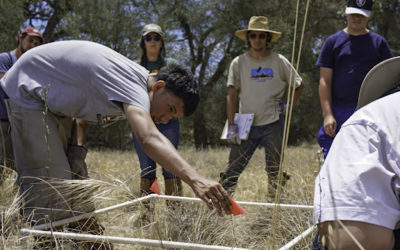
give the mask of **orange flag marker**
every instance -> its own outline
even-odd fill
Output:
[[[249,212],[246,210],[238,204],[232,199],[230,197],[231,206],[232,204],[232,209],[230,211],[231,214],[235,216],[238,215],[242,214],[246,214]]]
[[[156,178],[150,188],[150,190],[159,195],[161,194],[160,191],[157,181],[157,178]]]

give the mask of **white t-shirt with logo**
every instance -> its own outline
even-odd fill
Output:
[[[262,59],[258,60],[251,57],[248,52],[234,58],[230,66],[228,78],[227,86],[233,86],[238,90],[239,96],[239,113],[255,113],[253,125],[264,125],[272,123],[278,120],[281,113],[280,103],[286,89],[290,81],[294,82],[296,87],[301,85],[302,79],[287,59],[280,54],[275,53],[271,51],[269,55]]]

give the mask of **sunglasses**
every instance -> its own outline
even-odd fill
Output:
[[[145,37],[144,35],[144,40],[148,42],[152,41],[153,40],[159,42],[157,41],[161,41],[161,36],[159,35],[146,35]]]
[[[258,36],[258,37],[260,40],[265,39],[266,39],[267,35],[264,33],[260,33]],[[255,39],[257,38],[257,34],[253,33],[249,35],[250,40],[251,39]]]

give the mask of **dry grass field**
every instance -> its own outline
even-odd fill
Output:
[[[147,212],[142,204],[115,210],[99,216],[100,221],[106,227],[106,235],[125,237],[175,241],[253,249],[278,249],[307,229],[312,225],[311,216],[313,211],[294,209],[280,209],[256,207],[245,207],[250,213],[245,215],[219,217],[216,213],[209,211],[203,203],[188,202],[182,203],[173,209],[168,208],[163,200],[155,201],[153,213],[145,219],[140,216]],[[139,165],[135,152],[99,151],[92,150],[88,153],[87,162],[92,180],[84,181],[87,188],[93,190],[96,207],[101,208],[131,200],[140,196],[139,189]],[[289,147],[285,155],[285,169],[290,173],[291,177],[281,195],[281,203],[312,205],[313,197],[313,183],[319,169],[318,152],[318,146],[305,144],[297,147]],[[25,236],[19,233],[19,229],[26,226],[19,217],[17,191],[13,183],[14,174],[10,173],[1,186],[0,198],[1,226],[0,249],[31,249],[35,242],[33,236]],[[264,155],[262,150],[258,149],[244,172],[239,179],[239,185],[232,199],[239,201],[272,202],[267,197],[267,176],[264,169]],[[226,167],[229,149],[223,148],[197,151],[193,148],[183,148],[179,151],[197,171],[208,178],[218,180],[220,171]],[[114,244],[114,249],[163,249],[161,248],[152,248],[136,245]],[[297,244],[294,249],[309,249],[312,239],[312,235]],[[183,190],[184,196],[195,197],[188,185],[184,184]],[[165,187],[158,167],[158,182],[162,193]],[[75,249],[70,244],[60,242],[58,249]],[[77,185],[72,181],[69,185],[72,191]]]

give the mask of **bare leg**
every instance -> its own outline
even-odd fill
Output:
[[[330,221],[319,224],[319,232],[325,240],[323,240],[330,250],[336,249],[345,250],[355,249],[360,250],[360,245],[365,249],[375,249],[386,250],[384,249],[392,250],[394,245],[394,237],[393,230],[380,226],[363,222],[351,221]]]

